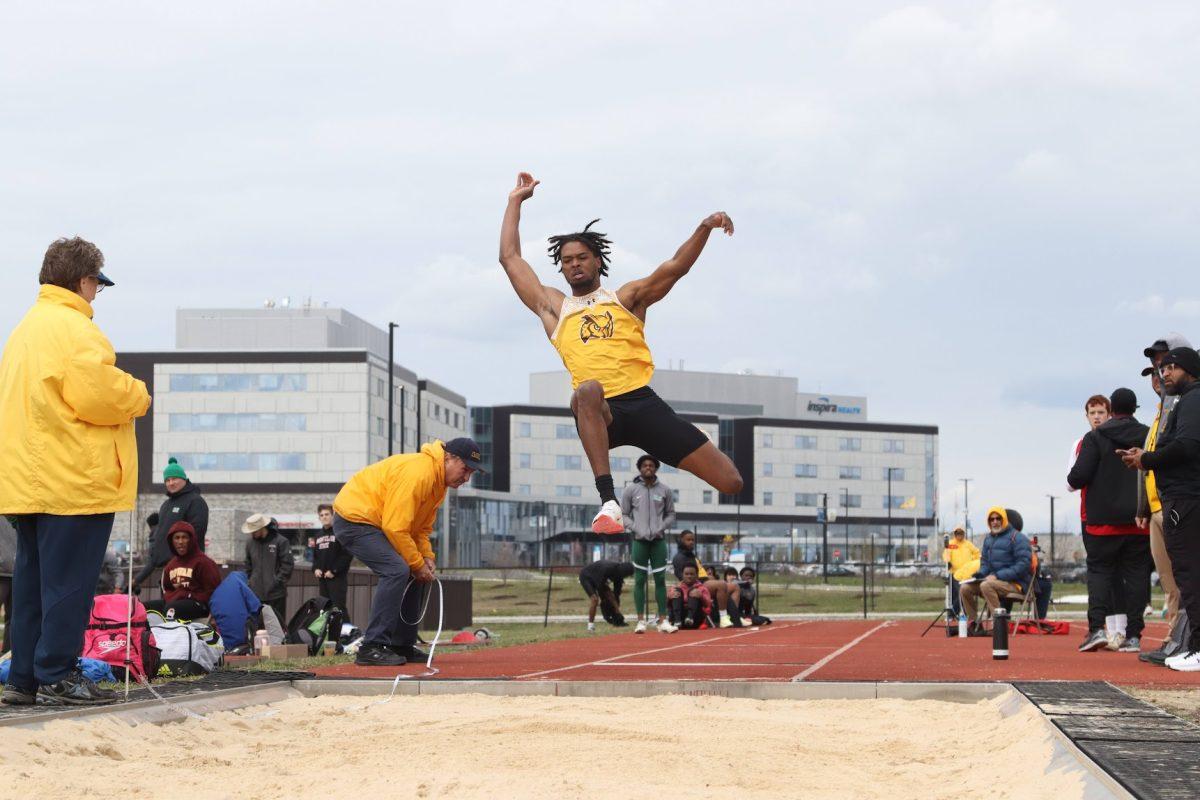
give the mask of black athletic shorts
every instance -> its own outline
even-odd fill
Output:
[[[664,463],[674,467],[709,441],[707,435],[694,425],[681,417],[649,387],[645,386],[607,399],[613,420],[608,427],[609,449],[625,445],[636,446]]]
[[[581,585],[584,589],[589,598],[599,594],[599,588],[593,581],[590,575],[583,572],[580,572],[579,579]]]

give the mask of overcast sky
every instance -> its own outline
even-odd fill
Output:
[[[79,233],[101,245],[116,286],[97,301],[97,320],[119,350],[172,347],[176,307],[252,307],[271,297],[341,306],[373,322],[401,324],[398,361],[482,404],[527,400],[527,373],[560,366],[536,319],[517,303],[496,261],[499,220],[517,170],[529,170],[544,182],[524,213],[525,254],[548,282],[555,280],[543,239],[598,218],[616,243],[612,284],[641,276],[673,252],[708,212],[725,209],[737,223],[735,238],[715,237],[691,274],[648,317],[648,336],[660,366],[798,375],[802,390],[866,394],[873,420],[939,424],[941,431],[941,513],[948,519],[961,503],[960,477],[969,477],[975,528],[992,501],[1022,510],[1032,530],[1049,524],[1047,493],[1064,494],[1067,450],[1084,429],[1083,399],[1122,385],[1133,387],[1152,416],[1140,350],[1170,329],[1200,340],[1198,245],[1200,9],[1195,3],[643,3],[580,4],[48,3],[1,7],[0,34],[0,328],[11,329],[35,296],[40,257],[52,238]],[[1078,530],[1069,503],[1057,525]]]

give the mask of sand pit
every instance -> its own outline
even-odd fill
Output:
[[[1084,785],[1077,773],[1041,771],[1051,758],[1052,738],[1033,708],[1003,718],[999,699],[967,704],[925,700],[757,700],[673,695],[645,698],[497,697],[477,695],[400,696],[380,705],[373,698],[334,696],[290,700],[162,726],[132,725],[110,718],[51,722],[41,730],[0,730],[0,798],[108,796],[127,798],[298,798],[426,797],[433,798],[655,798],[719,791],[740,798],[862,798],[887,796],[890,800],[1053,797],[1058,800],[1083,797]]]

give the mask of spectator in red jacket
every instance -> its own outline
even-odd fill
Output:
[[[192,525],[185,521],[177,521],[169,530],[169,541],[173,555],[172,559],[164,566],[161,581],[163,600],[150,603],[146,607],[166,612],[174,610],[176,619],[190,620],[207,618],[210,612],[209,603],[212,594],[221,582],[221,574],[218,565],[200,550],[197,534]]]
[[[696,566],[689,564],[683,567],[681,582],[668,591],[668,600],[674,622],[686,629],[697,629],[712,612],[712,597],[705,584],[699,580]]]

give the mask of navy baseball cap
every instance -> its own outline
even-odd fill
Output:
[[[97,272],[96,277],[99,283],[107,287],[115,286],[115,283],[110,279],[102,272]]]
[[[472,439],[465,437],[460,437],[444,443],[444,452],[457,456],[469,467],[478,471],[484,471],[480,445]]]

